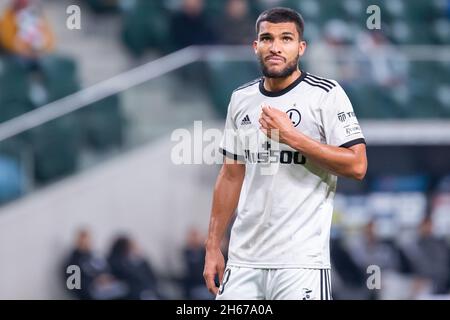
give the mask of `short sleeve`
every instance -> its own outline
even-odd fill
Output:
[[[233,104],[233,95],[229,104],[226,118],[225,127],[220,145],[219,151],[225,156],[231,159],[235,160],[244,161],[245,159],[243,150],[241,142],[239,138],[238,129],[235,121],[234,110],[235,106]]]
[[[366,143],[360,126],[350,100],[341,86],[338,85],[328,93],[322,106],[322,111],[323,127],[327,144],[335,146],[348,148],[357,144]]]

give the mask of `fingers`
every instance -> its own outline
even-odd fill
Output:
[[[223,281],[223,278],[225,267],[224,265],[219,265],[217,269],[218,272],[219,282],[221,285]]]
[[[265,115],[270,117],[270,116],[272,112],[272,111],[271,107],[267,105],[263,105],[262,108],[262,114],[266,114]]]
[[[204,278],[206,283],[207,289],[208,287],[209,292],[216,296],[218,289],[215,284],[214,277],[215,279],[215,273],[208,272],[210,273],[204,273]]]
[[[263,133],[268,137],[270,138],[271,136],[271,131],[272,127],[267,123],[272,121],[266,117],[267,116],[261,115],[261,117],[259,120],[259,122],[261,126],[260,128]]]
[[[264,118],[261,117],[259,120],[259,122],[262,128],[267,129],[269,129],[269,126],[267,122]]]
[[[261,115],[264,115],[271,119],[274,119],[280,116],[285,116],[286,114],[282,111],[276,108],[273,108],[269,106],[265,105],[262,106],[262,111]]]
[[[261,114],[261,117],[259,117],[263,119],[267,122],[265,123],[269,123],[267,124],[271,123],[273,120],[273,118],[269,116],[268,116],[265,114]]]
[[[261,113],[259,122],[264,128],[269,129],[269,128],[272,124],[272,116],[270,115],[269,114],[270,107],[266,106],[265,105],[262,109],[263,112]]]
[[[267,109],[263,109],[263,113],[262,111],[260,117],[260,118],[264,119],[267,122],[272,120],[272,115],[266,112],[264,112],[264,110],[268,110]]]

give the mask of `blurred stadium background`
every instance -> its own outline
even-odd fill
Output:
[[[0,204],[0,299],[119,299],[208,299],[202,280],[203,256],[202,245],[207,229],[212,191],[219,165],[173,165],[170,159],[172,131],[177,128],[191,129],[195,120],[203,120],[203,126],[222,129],[229,97],[234,88],[259,76],[258,66],[249,45],[254,37],[253,22],[262,10],[277,5],[299,9],[306,21],[305,36],[309,46],[301,65],[304,70],[338,80],[350,96],[368,142],[369,169],[367,178],[360,184],[342,178],[339,184],[332,233],[333,289],[335,299],[431,299],[450,298],[450,0],[444,0],[249,0],[211,1],[189,0],[66,0],[20,1],[0,0]],[[82,269],[82,290],[66,290],[66,266],[77,263]],[[81,7],[81,30],[68,30],[66,8],[73,3]],[[374,4],[381,8],[381,30],[368,30],[366,8]],[[367,290],[368,265],[381,267],[381,290]],[[36,54],[30,57],[26,46],[32,46]]]

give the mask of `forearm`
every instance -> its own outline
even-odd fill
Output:
[[[209,227],[208,236],[206,244],[207,249],[218,249],[222,240],[231,218],[233,215],[237,207],[244,176],[243,173],[237,176],[229,176],[225,171],[223,167],[217,179],[214,191],[212,207]]]
[[[367,167],[366,159],[352,149],[327,145],[319,142],[297,131],[292,131],[292,133],[288,135],[286,143],[298,151],[314,163],[336,175],[360,180],[364,177]]]

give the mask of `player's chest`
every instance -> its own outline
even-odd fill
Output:
[[[285,113],[287,118],[289,118],[295,128],[301,132],[313,138],[319,139],[322,125],[321,121],[321,117],[319,112],[317,106],[301,99],[295,99],[288,101],[281,99],[265,99],[261,99],[253,102],[242,103],[235,116],[235,123],[238,130],[245,131],[252,131],[259,130],[261,125],[259,121],[261,117],[263,105],[268,105],[273,108],[280,110]]]

